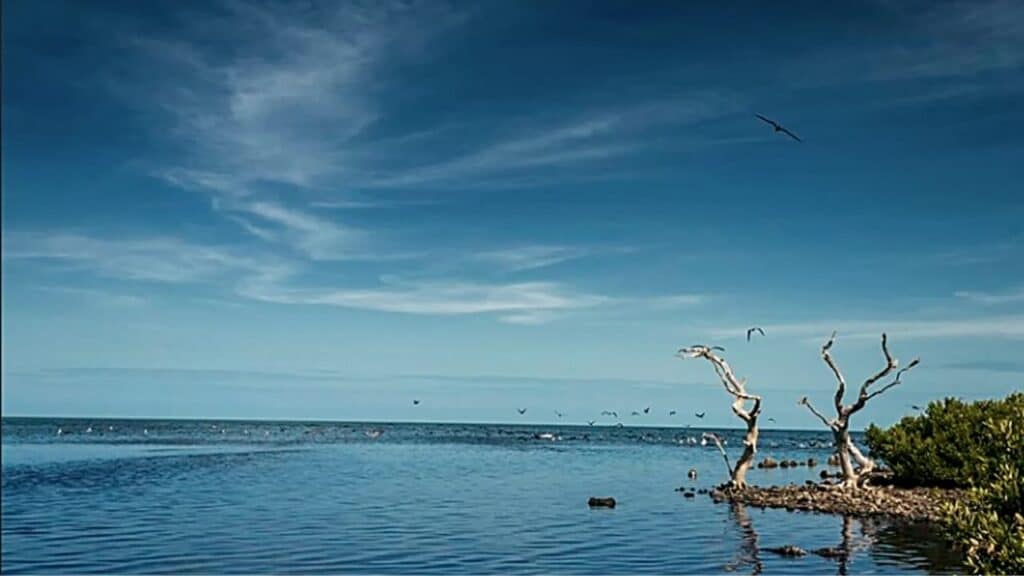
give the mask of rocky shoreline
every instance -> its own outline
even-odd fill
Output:
[[[942,517],[941,509],[943,504],[952,502],[962,497],[962,490],[930,488],[905,488],[890,486],[866,487],[855,491],[841,490],[827,484],[811,484],[801,486],[794,485],[765,487],[750,486],[742,490],[726,487],[719,487],[710,492],[711,498],[718,502],[735,502],[761,508],[780,508],[792,511],[797,510],[839,514],[858,517],[881,516],[906,520],[936,522]]]

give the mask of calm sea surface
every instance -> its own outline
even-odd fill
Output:
[[[925,528],[798,512],[753,509],[714,503],[705,495],[685,499],[675,487],[709,488],[725,479],[722,457],[714,448],[687,441],[701,437],[699,429],[563,426],[329,423],[4,418],[2,430],[2,572],[21,573],[579,573],[604,574],[754,572],[795,574],[850,573],[938,573],[958,571],[958,560],[938,535]],[[761,436],[761,456],[826,459],[829,437],[824,433],[764,430]],[[762,550],[786,543],[809,549],[846,544],[853,554],[843,563],[811,555],[794,561]],[[753,484],[799,483],[816,476],[819,469],[750,471]],[[587,508],[589,496],[614,496],[620,504],[613,510]],[[722,431],[734,453],[742,440],[738,431]],[[699,471],[696,482],[686,478],[690,467]]]

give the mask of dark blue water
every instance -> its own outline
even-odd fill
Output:
[[[799,512],[767,511],[713,503],[706,495],[687,500],[672,489],[682,485],[709,488],[725,479],[724,465],[716,449],[687,441],[701,432],[683,429],[485,425],[3,419],[2,564],[3,573],[518,573],[710,573],[726,571],[799,574],[953,572],[960,564],[937,535],[925,528]],[[764,430],[761,436],[761,454],[781,458],[828,457],[828,434]],[[846,544],[854,553],[843,563],[814,556],[791,560],[761,550],[786,543],[809,549]],[[753,483],[801,483],[821,470],[751,470]],[[615,510],[590,510],[585,503],[590,496],[614,496],[620,504]],[[742,440],[738,431],[721,431],[734,452]],[[696,482],[685,478],[690,467],[699,470]]]

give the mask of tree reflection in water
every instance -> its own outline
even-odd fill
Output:
[[[874,521],[864,521],[843,515],[839,542],[836,546],[811,549],[810,553],[837,563],[837,575],[846,576],[849,572],[850,564],[857,551],[873,550],[880,534],[891,536],[900,532],[891,530],[888,526]],[[730,515],[739,529],[741,542],[735,558],[722,567],[726,571],[732,572],[748,566],[752,574],[762,574],[763,564],[760,555],[759,536],[744,505],[733,501],[730,505]]]
[[[740,530],[741,544],[736,556],[733,560],[725,565],[723,569],[730,572],[735,571],[744,566],[751,566],[751,574],[761,574],[763,567],[759,554],[758,535],[754,529],[750,518],[744,505],[733,501],[730,505],[730,517],[734,519]]]

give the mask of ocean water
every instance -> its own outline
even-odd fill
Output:
[[[675,487],[710,488],[726,479],[721,455],[712,447],[699,445],[700,429],[563,426],[329,423],[5,418],[2,423],[2,573],[414,573],[421,574],[544,573],[602,574],[685,573],[950,573],[959,570],[959,560],[942,539],[927,527],[713,503],[707,495],[684,499]],[[812,455],[824,462],[829,450],[827,433],[762,430],[760,455],[805,460]],[[848,546],[851,557],[841,562],[812,555],[799,559],[781,558],[763,549],[786,544],[809,548]],[[749,481],[762,484],[799,483],[818,476],[819,468],[751,470]],[[589,509],[589,496],[613,496],[619,501],[616,509]],[[735,459],[741,440],[740,431],[720,431]],[[696,481],[686,478],[691,467],[699,471]]]

